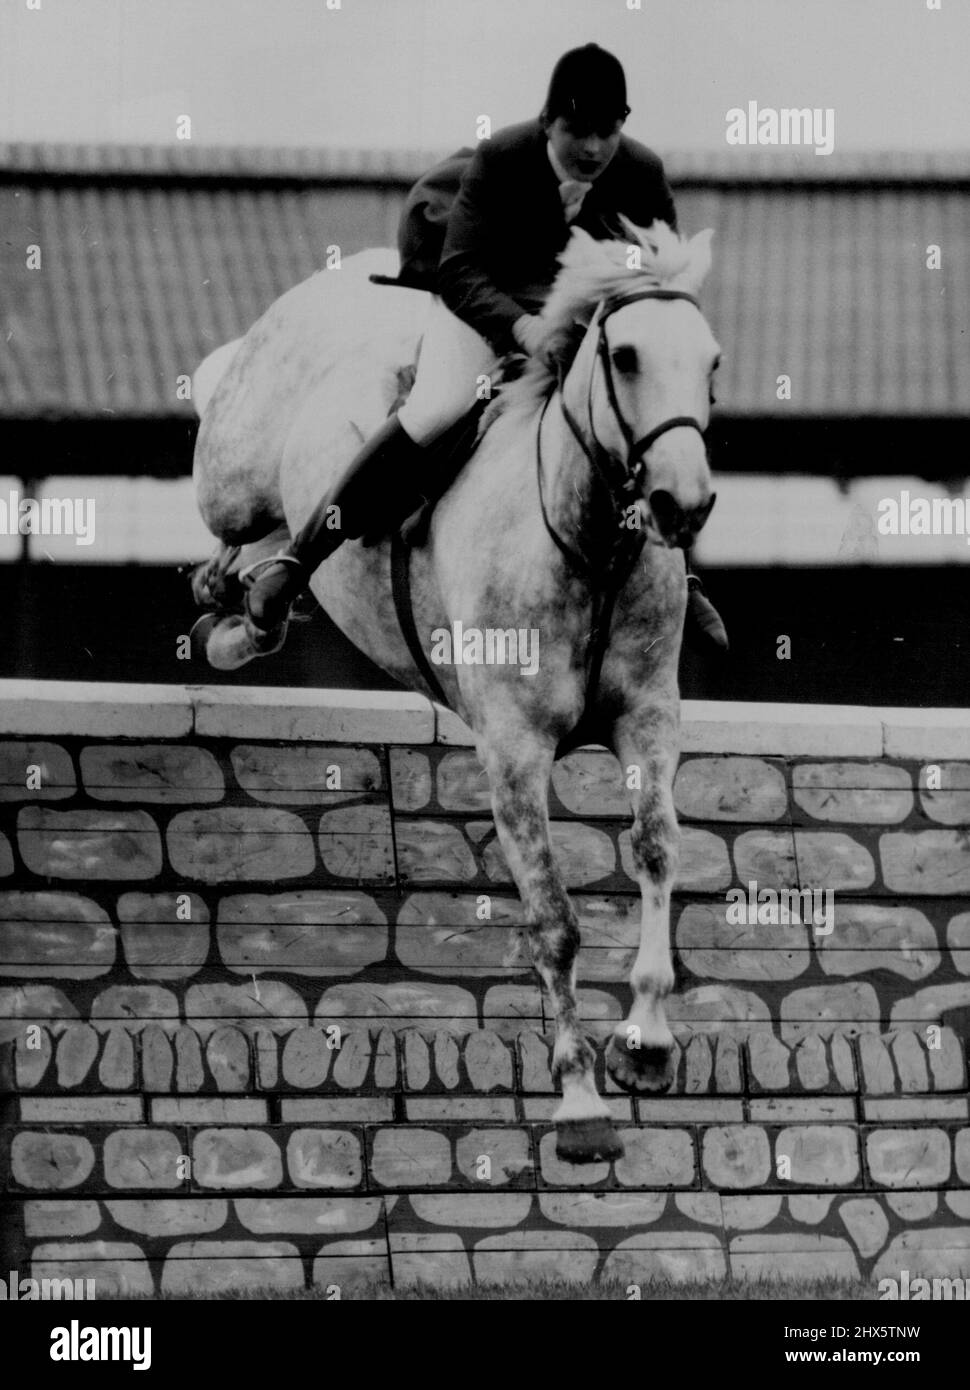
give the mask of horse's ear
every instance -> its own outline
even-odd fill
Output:
[[[714,228],[707,228],[697,233],[689,239],[690,259],[689,266],[685,277],[689,282],[694,292],[698,291],[710,270],[712,261],[711,243],[714,233]]]
[[[623,214],[618,212],[618,220],[621,228],[628,241],[633,244],[639,246],[644,246],[644,233],[647,229],[639,227]]]

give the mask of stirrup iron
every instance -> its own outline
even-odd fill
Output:
[[[305,569],[302,562],[293,555],[280,552],[274,555],[255,560],[237,572],[237,578],[246,589],[251,589],[255,581],[254,576],[256,572],[268,566],[279,563],[290,564],[301,570]]]

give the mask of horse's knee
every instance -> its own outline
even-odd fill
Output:
[[[577,957],[581,942],[581,933],[578,923],[568,911],[565,916],[552,921],[535,922],[530,929],[534,964],[540,971],[557,977],[568,976]]]
[[[644,875],[654,882],[665,882],[676,874],[679,855],[680,833],[676,818],[672,810],[656,806],[640,810],[634,823],[631,840],[632,859],[637,873]]]
[[[559,1033],[554,1044],[551,1069],[552,1080],[560,1086],[566,1077],[583,1076],[590,1075],[595,1068],[596,1054],[588,1039],[577,1030]]]

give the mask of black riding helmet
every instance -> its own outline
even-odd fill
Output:
[[[617,58],[597,45],[592,43],[569,51],[558,60],[553,72],[547,96],[540,117],[545,128],[559,117],[564,117],[576,133],[591,131],[611,134],[618,122],[629,116],[624,69]]]

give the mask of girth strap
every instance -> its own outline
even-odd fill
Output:
[[[396,615],[409,651],[423,679],[430,689],[434,699],[447,708],[450,704],[421,644],[414,617],[410,586],[410,564],[411,548],[398,530],[391,538],[391,578],[393,599]]]

